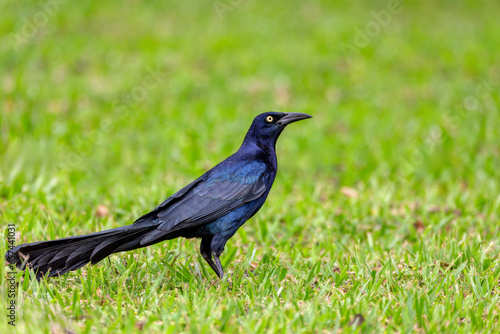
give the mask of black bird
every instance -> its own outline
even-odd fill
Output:
[[[287,124],[313,117],[303,113],[289,113],[269,112],[256,116],[241,146],[238,151],[174,194],[150,212],[137,219],[133,224],[90,234],[19,245],[7,251],[5,259],[22,270],[26,266],[36,272],[37,278],[61,275],[80,268],[89,263],[95,264],[114,253],[142,248],[163,241],[179,237],[192,238],[201,238],[200,252],[202,256],[219,277],[223,277],[224,272],[219,258],[224,249],[226,243],[244,223],[254,215],[263,205],[269,193],[277,172],[276,141]]]

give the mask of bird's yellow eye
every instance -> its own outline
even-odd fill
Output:
[[[267,116],[266,118],[266,122],[270,123],[275,119],[271,116]]]

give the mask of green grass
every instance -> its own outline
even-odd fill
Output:
[[[269,110],[311,113],[316,118],[290,126],[278,141],[279,173],[266,206],[229,241],[222,259],[228,277],[220,282],[199,256],[197,240],[174,240],[137,251],[113,255],[110,259],[62,277],[38,283],[23,273],[18,273],[16,332],[23,333],[121,333],[174,333],[250,332],[255,333],[418,332],[498,332],[500,305],[500,155],[500,89],[498,1],[403,2],[384,24],[377,23],[372,13],[390,9],[386,1],[331,2],[229,1],[73,1],[52,7],[53,14],[44,16],[39,2],[29,4],[9,0],[1,3],[0,86],[0,220],[5,231],[9,223],[16,225],[17,244],[81,234],[126,225],[237,149],[254,115]],[[0,298],[5,314],[8,301],[6,281],[2,278]],[[15,332],[2,315],[0,333]],[[105,215],[95,214],[101,204],[110,211]],[[5,278],[7,266],[0,273]]]

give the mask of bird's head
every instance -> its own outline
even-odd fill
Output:
[[[270,145],[274,146],[279,136],[286,126],[292,123],[309,118],[313,117],[304,113],[298,113],[266,112],[255,117],[249,130],[248,131],[244,142],[250,141],[255,142],[260,146],[264,146],[268,147]]]

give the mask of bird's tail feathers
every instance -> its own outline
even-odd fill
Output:
[[[37,278],[46,277],[58,276],[78,269],[89,263],[95,264],[110,255],[118,252],[131,250],[143,247],[140,243],[145,234],[155,229],[155,226],[146,226],[131,225],[117,228],[85,235],[19,245],[7,251],[5,257],[8,262],[15,263],[18,268],[23,269],[27,267],[36,272]]]

